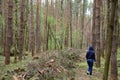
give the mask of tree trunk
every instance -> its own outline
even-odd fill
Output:
[[[111,16],[110,21],[108,25],[108,30],[107,34],[108,44],[107,42],[108,46],[107,53],[106,55],[105,64],[103,76],[103,80],[108,80],[109,64],[110,60],[111,53],[112,47],[113,36],[112,38],[114,26],[114,21],[116,9],[117,0],[112,0],[111,5]]]
[[[110,3],[111,4],[110,0],[107,0],[107,27],[109,24],[111,15],[110,17],[110,10],[111,12],[110,5],[111,7]],[[107,28],[106,32],[106,36],[105,43],[107,43],[107,40],[108,28]],[[110,45],[106,44],[105,47],[106,51],[105,49],[105,53],[106,53],[109,46]]]
[[[16,64],[17,60],[17,55],[18,49],[17,51],[18,45],[18,28],[19,30],[18,25],[19,27],[18,22],[18,1],[16,0],[14,0],[15,4],[15,27],[16,27],[14,31],[14,43],[13,44],[15,49],[14,52],[14,61]]]
[[[26,5],[25,12],[26,10],[25,17],[25,39],[26,37],[24,44],[25,46],[24,51],[29,51],[29,25],[28,24],[29,20],[28,16],[29,18],[29,11],[30,13],[29,8],[30,10],[29,2],[31,1],[27,0],[26,1]]]
[[[95,50],[96,44],[95,31],[95,14],[96,4],[95,6],[96,0],[94,0],[93,13],[93,17],[92,22],[93,20],[92,25],[92,42],[91,40],[92,44],[92,45],[94,48]]]
[[[40,10],[41,4],[41,0],[37,0],[36,6],[37,4],[36,17],[36,53],[40,53],[41,51],[41,27],[40,29],[41,19],[40,18],[41,16],[39,11],[42,11]]]
[[[101,1],[100,0],[96,0],[95,6],[96,4],[95,15],[95,20],[96,34],[96,38],[95,36],[96,40],[96,45],[95,49],[96,55],[96,67],[100,67],[100,58],[101,54],[100,49],[100,3]]]
[[[67,0],[67,5],[66,12],[67,10],[66,15],[67,19],[66,17],[67,21],[66,35],[66,40],[65,38],[66,47],[72,47],[72,9],[71,11],[72,7],[72,3],[71,0]]]
[[[3,55],[5,55],[6,45],[6,41],[7,37],[6,39],[6,33],[8,20],[8,0],[4,0],[4,14],[3,14],[5,19],[4,20],[5,26],[4,24],[3,31],[3,38],[2,43],[3,41],[3,46],[4,50]]]
[[[6,32],[7,36],[6,35],[7,38],[6,43],[5,56],[5,63],[6,65],[10,64],[10,51],[12,43],[12,34],[13,20],[13,0],[9,0],[8,5],[8,14],[9,12],[8,17],[8,21],[7,34]]]
[[[70,47],[73,47],[72,42],[72,0],[69,1],[70,7],[69,5],[70,9],[70,15],[69,19],[70,21],[69,20],[70,31],[69,36],[70,34]]]
[[[44,23],[44,51],[48,50],[48,24],[47,17],[48,13],[47,15],[48,11],[48,0],[45,0],[45,4],[46,2],[45,7],[45,15],[44,20],[45,18]]]
[[[65,1],[61,0],[61,9],[60,7],[61,11],[61,24],[60,25],[61,27],[60,32],[61,30],[60,37],[61,37],[60,40],[60,49],[63,49],[63,30],[62,32],[63,24],[63,19],[64,13],[63,2]]]
[[[105,14],[104,9],[105,1],[101,1],[101,18],[100,16],[101,22],[101,27],[100,31],[101,29],[100,34],[100,45],[101,55],[104,59],[104,50],[105,46],[104,48],[105,35],[105,24],[104,26],[105,18]]]
[[[81,27],[82,25],[81,34],[81,39],[80,43],[81,41],[80,45],[80,49],[82,49],[83,45],[83,40],[84,36],[83,38],[84,34],[84,24],[85,20],[84,22],[85,18],[85,14],[86,8],[85,2],[86,4],[86,0],[83,0],[83,5],[82,14],[82,18],[81,23],[82,21],[81,25],[82,23]]]
[[[118,40],[117,36],[118,22],[118,2],[116,5],[116,9],[114,23],[114,27],[113,36],[112,47],[111,60],[111,73],[110,80],[118,80],[118,76],[117,69],[118,71],[117,66],[117,44]]]
[[[0,21],[0,26],[1,26],[0,29],[0,46],[2,49],[2,45],[3,33],[3,23]],[[2,15],[3,11],[2,12],[3,6],[3,0],[0,0],[0,19],[1,20],[2,20]]]
[[[20,21],[20,25],[19,38],[19,43],[18,41],[19,45],[19,55],[18,59],[21,60],[22,60],[23,53],[24,43],[24,38],[25,24],[25,18],[24,20],[25,14],[25,0],[22,0],[21,3],[21,10]]]
[[[35,45],[34,41],[35,43],[34,30],[34,17],[33,4],[33,0],[31,0],[30,4],[31,8],[31,18],[30,22],[31,20],[30,31],[30,50],[32,54],[30,55],[34,56],[34,51]]]
[[[0,15],[2,15],[2,2],[4,1],[0,0]]]

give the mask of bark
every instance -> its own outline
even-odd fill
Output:
[[[101,1],[101,18],[100,16],[101,20],[101,27],[100,31],[101,29],[100,35],[101,33],[100,38],[100,45],[101,55],[104,59],[104,50],[105,46],[104,48],[105,35],[105,24],[104,26],[105,18],[105,14],[104,9],[105,1]]]
[[[34,17],[33,4],[33,0],[31,0],[30,4],[31,8],[31,18],[30,22],[31,20],[30,29],[30,50],[32,54],[30,55],[34,56],[34,51],[35,45],[34,41],[35,43],[34,30]]]
[[[100,0],[96,0],[95,6],[96,5],[95,13],[94,17],[95,15],[95,22],[96,32],[96,36],[95,34],[96,38],[95,36],[96,40],[96,45],[95,49],[96,55],[96,67],[100,67],[100,58],[101,54],[100,49]]]
[[[19,38],[19,43],[18,41],[19,45],[19,58],[17,59],[22,60],[23,53],[24,43],[24,39],[25,25],[25,18],[24,20],[25,16],[25,0],[21,0],[21,7],[20,20],[20,25]]]
[[[118,32],[117,34],[118,24],[118,3],[116,6],[115,18],[114,21],[114,27],[113,36],[112,47],[111,60],[111,73],[110,80],[118,80],[118,74],[117,69],[118,71],[117,66],[117,47],[118,49],[117,44],[118,40],[117,36]]]
[[[95,50],[96,44],[95,31],[95,14],[96,4],[95,6],[96,0],[94,0],[93,13],[92,26],[92,42],[91,40],[92,44],[92,45],[94,48]]]
[[[0,15],[2,15],[2,5],[3,1],[1,0],[0,1]]]
[[[10,64],[10,51],[12,43],[12,34],[13,20],[13,0],[9,0],[8,5],[8,14],[9,12],[8,17],[8,22],[7,33],[5,34],[7,34],[6,38],[7,36],[6,45],[5,48],[6,46],[5,53],[5,63],[6,65]]]
[[[113,34],[114,24],[114,20],[115,16],[116,8],[115,9],[117,2],[117,0],[112,0],[111,5],[111,16],[110,21],[108,25],[108,30],[107,34],[108,44],[107,42],[108,46],[107,53],[106,55],[105,64],[103,76],[103,80],[108,80],[108,79],[109,65],[111,53],[112,48]]]
[[[111,7],[110,3],[111,4],[110,0],[107,0],[107,26],[109,25],[111,15],[110,17],[110,10],[111,12],[110,5]],[[106,35],[105,43],[106,42],[107,44],[107,38],[108,28],[107,28]],[[107,50],[107,49],[109,46],[110,45],[106,44],[105,49],[106,47],[106,52]]]
[[[37,0],[36,6],[37,4],[37,8],[36,12],[37,10],[36,15],[36,53],[40,53],[41,51],[41,29],[40,27],[41,25],[40,26],[41,22],[40,16],[41,17],[40,13],[41,9],[40,11],[41,5],[41,0]]]
[[[14,61],[16,64],[17,60],[17,55],[18,49],[17,51],[18,45],[18,25],[19,27],[18,22],[18,1],[17,0],[13,1],[15,2],[15,27],[16,27],[14,31],[14,43],[13,44],[15,49],[14,52]]]
[[[7,44],[6,41],[6,33],[8,20],[8,0],[4,0],[4,15],[3,13],[4,17],[4,20],[5,24],[3,30],[3,38],[2,43],[3,41],[3,46],[4,50],[3,55],[5,55],[6,45]]]
[[[70,7],[69,5],[70,9],[70,17],[69,18],[70,22],[69,20],[70,31],[69,36],[70,34],[70,40],[69,38],[70,42],[70,47],[73,47],[72,40],[72,0],[70,0],[69,3]]]
[[[63,34],[62,30],[63,26],[63,19],[64,13],[63,2],[65,1],[61,0],[61,9],[60,7],[61,11],[61,30],[60,37],[61,37],[60,44],[60,49],[63,49]]]
[[[66,32],[65,37],[65,47],[69,47],[70,35],[70,0],[67,0],[66,13],[66,25],[67,23],[66,27],[66,31],[65,34]]]
[[[29,11],[30,13],[29,8],[30,10],[29,2],[31,1],[27,0],[26,1],[26,5],[25,12],[26,10],[25,15],[25,39],[26,37],[25,41],[24,45],[25,45],[24,51],[29,51],[29,47],[28,49],[29,43],[29,28],[28,23],[29,19],[28,21],[29,17],[28,19],[29,15]]]
[[[43,18],[45,18],[44,22],[45,20],[44,25],[44,51],[48,50],[48,24],[47,17],[48,13],[47,15],[48,11],[48,0],[45,0],[45,4],[46,2],[45,7],[45,17]]]
[[[83,42],[84,30],[84,24],[85,20],[84,22],[85,18],[85,6],[86,0],[83,0],[83,5],[82,14],[82,18],[81,23],[82,21],[81,25],[82,23],[81,27],[82,25],[81,36],[81,42],[80,40],[81,44],[80,42],[80,48],[81,50],[83,46]]]
[[[0,21],[0,27],[1,25],[0,30],[0,39],[1,37],[0,42],[0,47],[2,47],[2,43],[3,35],[3,25],[2,21]],[[3,10],[2,12],[3,4],[3,0],[0,0],[0,20],[3,20],[1,19],[2,17]]]

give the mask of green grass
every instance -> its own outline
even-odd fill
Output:
[[[80,68],[87,68],[87,65],[86,60],[85,62],[80,62],[75,64]]]
[[[29,57],[28,58],[21,60],[23,61],[20,61],[16,63],[14,63],[14,59],[15,58],[11,57],[11,64],[9,65],[5,65],[4,62],[4,56],[0,56],[0,80],[1,80],[1,79],[4,75],[5,79],[6,80],[8,80],[12,78],[7,76],[9,75],[7,73],[13,74],[12,73],[13,70],[18,68],[22,69],[26,69],[26,67],[24,67],[28,64],[25,64],[33,60],[31,59],[33,58]]]
[[[11,64],[9,65],[5,65],[4,62],[5,58],[4,60],[4,56],[0,56],[0,80],[1,80],[2,77],[6,75],[7,78],[4,80],[8,80],[11,78],[7,77],[7,72],[8,74],[11,70],[12,71],[17,68],[25,69],[26,71],[26,67],[27,63],[33,62],[31,61],[33,60],[31,56],[26,56],[28,57],[24,59],[21,61],[16,62],[18,63],[14,63],[14,57],[11,57]],[[88,65],[87,67],[87,62],[85,61],[81,62],[77,62],[77,64],[76,62],[77,68],[83,69],[87,69]],[[94,64],[94,70],[100,72],[102,74],[103,74],[104,68],[104,59],[101,59],[101,68],[96,68]],[[120,49],[119,47],[117,56],[118,64],[120,64]],[[118,72],[120,76],[120,74],[120,67],[118,67]],[[118,79],[119,78],[118,80],[120,80],[120,77],[119,75]],[[96,80],[97,80],[97,78],[93,79]]]

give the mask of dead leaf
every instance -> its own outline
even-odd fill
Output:
[[[15,76],[13,76],[14,80],[20,80]]]

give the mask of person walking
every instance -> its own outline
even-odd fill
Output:
[[[87,74],[90,75],[92,75],[93,66],[95,59],[95,52],[93,46],[90,46],[86,54],[86,58],[88,66]]]

